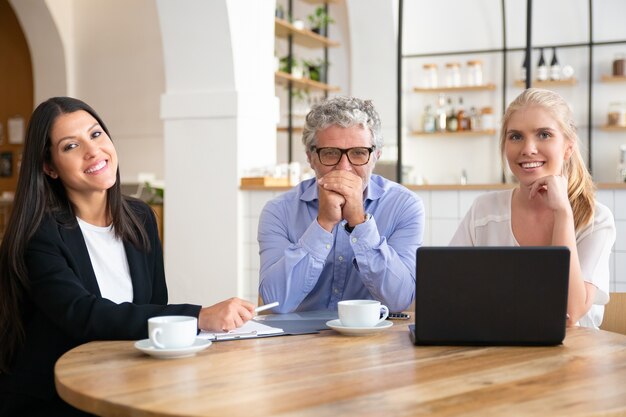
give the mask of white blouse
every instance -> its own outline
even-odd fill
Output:
[[[90,224],[78,218],[77,219],[86,244],[91,262],[102,297],[110,300],[118,304],[133,301],[133,288],[128,263],[124,246],[122,241],[115,236],[113,226],[101,227]]]
[[[579,325],[589,327],[598,327],[602,321],[604,310],[604,305],[609,301],[609,286],[610,276],[609,259],[612,247],[616,238],[616,231],[612,212],[605,206],[596,202],[594,216],[592,222],[576,232],[576,242],[579,260],[584,280],[592,284],[597,288],[594,302],[589,312],[579,320]],[[451,246],[520,246],[513,234],[511,223],[511,203],[514,190],[504,190],[484,194],[476,198],[472,206],[459,226],[450,243]]]

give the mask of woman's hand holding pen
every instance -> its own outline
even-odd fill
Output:
[[[211,306],[202,308],[198,318],[198,325],[200,329],[211,331],[228,331],[240,327],[254,316],[254,310],[255,306],[250,302],[234,297]]]

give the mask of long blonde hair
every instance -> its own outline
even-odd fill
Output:
[[[508,107],[504,115],[500,135],[500,149],[504,167],[506,167],[504,150],[506,139],[506,134],[511,116],[520,109],[531,106],[540,106],[550,113],[557,122],[565,138],[572,142],[572,153],[569,159],[564,161],[563,172],[568,178],[568,198],[572,208],[576,231],[588,224],[593,218],[595,203],[595,186],[583,160],[578,144],[579,140],[571,109],[567,103],[559,94],[545,89],[529,88],[522,92]]]

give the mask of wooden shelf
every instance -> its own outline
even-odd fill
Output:
[[[278,178],[272,177],[242,177],[240,183],[241,186],[253,186],[276,187],[285,187],[290,185],[289,178],[283,177]]]
[[[602,82],[611,83],[621,83],[626,82],[626,76],[618,76],[606,75],[602,75],[601,80]]]
[[[311,80],[307,78],[297,78],[287,73],[278,71],[275,74],[275,83],[282,85],[286,85],[290,80],[293,84],[293,86],[297,88],[308,89],[310,88],[319,90],[333,92],[340,91],[339,87],[330,85],[323,83]]]
[[[478,91],[486,91],[495,90],[496,88],[495,84],[489,83],[489,84],[474,86],[445,87],[429,88],[416,87],[412,90],[415,92],[422,93],[438,93],[455,92]]]
[[[486,130],[484,131],[454,131],[436,132],[432,133],[420,131],[411,131],[409,134],[412,136],[429,136],[433,137],[454,136],[479,137],[477,136],[490,136],[495,135],[496,131],[494,130]]]
[[[339,0],[301,0],[305,2],[305,3],[314,4],[325,4],[323,3],[335,4],[339,3]]]
[[[626,126],[618,126],[608,125],[604,125],[600,127],[600,130],[608,132],[626,132]]]
[[[573,86],[577,84],[577,79],[573,77],[568,79],[562,80],[552,80],[542,81],[534,80],[531,84],[532,87],[542,88],[546,87],[569,86]],[[517,80],[514,84],[517,87],[525,88],[525,82],[521,80]]]
[[[293,42],[299,45],[309,48],[336,47],[340,45],[338,42],[330,40],[329,38],[319,35],[307,29],[298,29],[290,23],[283,19],[275,18],[275,33],[277,37],[286,38],[290,35],[292,35]]]

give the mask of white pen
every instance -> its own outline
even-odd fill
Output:
[[[279,302],[274,302],[272,303],[271,303],[256,307],[254,311],[257,313],[265,310],[270,309],[279,305]]]

